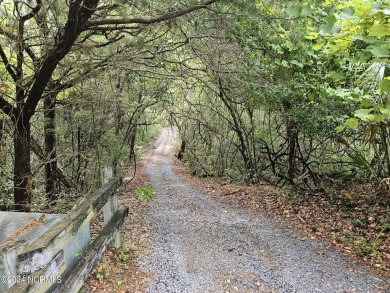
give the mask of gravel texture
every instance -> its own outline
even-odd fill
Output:
[[[167,127],[157,141],[157,147],[147,160],[146,171],[156,192],[156,197],[150,208],[147,220],[152,232],[151,239],[151,254],[143,260],[142,267],[150,273],[149,292],[328,292],[388,292],[389,281],[362,269],[344,259],[340,254],[326,249],[327,244],[308,238],[304,235],[291,229],[288,225],[260,215],[255,215],[246,211],[226,206],[200,193],[179,178],[172,169],[172,153],[174,142],[174,132]]]

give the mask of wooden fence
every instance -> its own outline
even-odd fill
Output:
[[[7,271],[15,273],[13,284],[7,292],[17,293],[26,292],[78,292],[88,275],[104,252],[106,248],[110,243],[118,248],[120,246],[119,229],[128,213],[128,207],[118,207],[117,196],[117,190],[122,184],[122,178],[115,178],[110,180],[101,188],[89,196],[76,208],[67,214],[57,222],[39,238],[32,243],[22,243],[8,249],[8,258],[15,264]],[[104,211],[104,227],[90,244],[90,220],[103,209]]]

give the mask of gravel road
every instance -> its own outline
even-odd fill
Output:
[[[174,142],[174,132],[167,127],[157,141],[156,148],[147,160],[146,171],[156,192],[156,197],[151,206],[147,219],[151,229],[151,254],[145,257],[141,266],[150,273],[150,283],[148,292],[325,292],[389,292],[389,281],[357,267],[344,259],[340,254],[326,249],[327,244],[316,240],[301,240],[305,235],[291,229],[288,225],[263,216],[225,206],[200,193],[179,178],[172,169],[172,150]]]

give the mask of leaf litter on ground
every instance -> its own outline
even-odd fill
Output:
[[[129,214],[121,228],[120,233],[122,245],[119,249],[109,246],[103,256],[90,274],[84,285],[83,290],[86,292],[118,292],[122,293],[133,292],[145,292],[147,285],[148,272],[143,272],[138,263],[147,252],[149,233],[148,229],[144,223],[144,219],[150,200],[146,200],[142,197],[137,196],[136,190],[149,190],[150,186],[143,171],[144,165],[142,158],[137,164],[137,171],[133,179],[132,176],[134,171],[131,167],[124,179],[124,188],[118,196],[118,205],[129,206]],[[95,233],[93,230],[94,225],[99,225],[103,222],[101,218],[91,224],[91,236]]]

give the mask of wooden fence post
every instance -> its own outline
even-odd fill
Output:
[[[104,223],[106,226],[111,219],[118,209],[118,200],[116,192],[112,197],[110,197],[105,205],[104,204],[103,211],[104,219]],[[111,166],[104,166],[103,169],[103,185],[107,183],[109,180],[113,178],[113,170]],[[118,231],[114,233],[111,243],[111,245],[118,249],[121,245],[120,236],[120,232]]]

